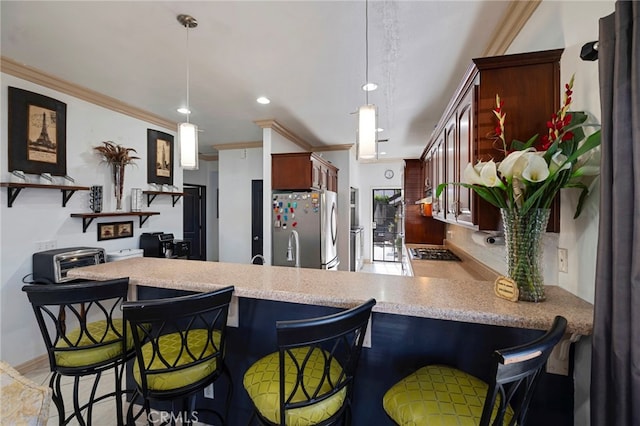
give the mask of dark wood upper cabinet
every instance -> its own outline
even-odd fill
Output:
[[[405,243],[430,244],[442,245],[444,240],[445,232],[445,227],[443,222],[436,220],[431,217],[427,217],[423,216],[421,210],[422,206],[414,203],[424,197],[425,183],[425,174],[429,172],[425,170],[424,163],[418,159],[405,159],[404,180],[405,222]]]
[[[338,169],[331,163],[314,153],[308,152],[302,152],[299,153],[272,154],[272,189],[277,190],[293,190],[326,189],[330,191],[337,192],[338,186]]]
[[[500,210],[484,201],[473,192],[458,186],[449,186],[436,200],[435,189],[439,183],[463,180],[462,172],[469,162],[486,161],[492,159],[497,162],[504,158],[500,147],[496,147],[494,137],[496,119],[493,113],[497,93],[503,101],[506,114],[505,133],[508,145],[514,139],[526,141],[535,134],[543,134],[546,130],[546,123],[560,107],[560,58],[564,49],[474,59],[440,119],[420,159],[428,163],[433,181],[433,215],[440,220],[482,230],[497,230],[500,222]],[[554,201],[548,228],[548,232],[560,232],[559,198]]]

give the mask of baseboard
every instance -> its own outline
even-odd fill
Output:
[[[47,353],[40,356],[28,361],[13,367],[14,368],[23,375],[28,375],[35,371],[49,368],[49,362]]]

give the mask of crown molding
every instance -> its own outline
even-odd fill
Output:
[[[515,1],[511,0],[499,24],[496,28],[489,42],[482,55],[483,57],[503,55],[542,1],[543,0]]]
[[[335,145],[330,145],[314,146],[313,149],[314,152],[341,151],[344,150],[349,150],[355,145],[353,144],[339,144]]]
[[[177,123],[128,104],[116,99],[71,82],[62,79],[37,69],[20,63],[7,57],[0,56],[0,71],[13,76],[74,97],[111,110],[164,128],[175,132],[177,128]]]
[[[199,153],[199,160],[206,161],[217,161],[219,160],[219,156],[215,154],[205,154]]]
[[[253,122],[261,128],[269,128],[273,130],[277,133],[304,149],[308,151],[313,151],[313,146],[303,139],[279,123],[274,119],[268,119],[264,120],[257,120]]]
[[[239,149],[262,148],[264,142],[260,141],[248,141],[244,142],[234,142],[232,143],[218,144],[213,145],[211,146],[219,151],[226,150]]]

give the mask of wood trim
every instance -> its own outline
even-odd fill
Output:
[[[49,369],[49,362],[47,353],[18,365],[13,367],[16,370],[21,374],[25,376],[37,371]]]
[[[219,156],[214,154],[204,154],[200,153],[199,155],[199,159],[203,161],[217,161],[219,160]]]
[[[216,144],[211,146],[219,151],[226,150],[239,149],[262,148],[263,144],[263,141],[249,141],[245,142],[238,142],[234,143]]]
[[[62,79],[34,68],[21,64],[14,60],[7,57],[0,56],[0,71],[31,82],[111,110],[175,132],[177,128],[177,123],[121,101],[79,85]]]
[[[268,119],[264,120],[257,120],[253,122],[262,128],[269,128],[273,130],[277,133],[304,149],[308,151],[313,151],[314,147],[309,143],[301,138],[297,135],[279,123],[274,119]]]
[[[313,149],[314,152],[338,151],[346,150],[349,150],[355,145],[353,144],[335,144],[337,145],[332,145],[314,146]]]
[[[512,0],[495,30],[491,38],[489,43],[482,54],[482,57],[503,55],[542,1],[543,0],[514,1]]]

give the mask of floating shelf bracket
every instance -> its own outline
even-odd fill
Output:
[[[150,207],[152,203],[158,195],[170,195],[172,198],[172,207],[175,207],[176,204],[185,193],[172,192],[160,191],[143,191],[143,193],[147,195],[147,207]]]
[[[151,203],[154,201],[158,194],[152,193],[147,193],[147,207],[150,207]]]
[[[86,233],[86,231],[95,218],[96,217],[84,217],[82,218],[83,224],[83,233]]]
[[[8,207],[11,208],[13,204],[13,203],[23,188],[21,187],[8,187]]]
[[[62,206],[65,207],[70,198],[71,198],[76,191],[75,189],[61,189],[62,195]]]

